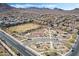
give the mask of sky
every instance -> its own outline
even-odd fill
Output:
[[[26,8],[33,7],[44,8],[48,8],[53,9],[54,8],[58,8],[66,10],[71,10],[75,8],[79,8],[79,3],[11,3],[8,5],[10,5],[17,8]]]

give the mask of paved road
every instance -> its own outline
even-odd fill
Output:
[[[72,46],[72,50],[71,51],[67,56],[79,56],[79,36],[78,34],[77,41],[74,43],[76,44]]]
[[[76,52],[71,56],[79,56],[79,35],[78,38],[78,44],[76,48]]]
[[[28,56],[36,56],[36,54],[30,51],[20,44],[7,35],[3,32],[0,31],[0,38],[1,38],[5,41],[6,41],[13,46],[18,49],[19,52],[23,54],[21,55]]]
[[[72,56],[79,56],[79,45],[77,50],[76,48],[77,52]]]

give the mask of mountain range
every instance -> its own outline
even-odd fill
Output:
[[[6,3],[0,3],[0,11],[3,11],[13,9],[18,9],[14,7],[13,7]],[[52,9],[46,8],[40,8],[34,7],[31,7],[27,8],[17,8],[20,9],[30,9],[33,10],[31,9],[40,10],[50,10]],[[65,10],[59,8],[55,8],[53,9],[52,10],[63,11]],[[71,11],[79,11],[79,8],[74,8],[76,9],[70,10]]]

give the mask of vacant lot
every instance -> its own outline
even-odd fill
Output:
[[[16,32],[18,32],[19,33],[27,31],[32,29],[36,29],[40,27],[40,25],[32,23],[26,23],[28,24],[23,24],[15,26],[10,27],[5,30],[9,32],[11,33]]]

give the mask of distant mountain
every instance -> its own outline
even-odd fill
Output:
[[[15,8],[13,7],[12,7],[5,3],[0,3],[0,11],[9,10]]]
[[[57,8],[52,9],[54,10],[63,11],[63,9]]]
[[[25,9],[36,9],[39,10],[48,9],[50,8],[45,8],[33,7],[29,7]]]
[[[74,8],[76,9],[72,9],[75,10],[79,10],[79,8]]]
[[[25,8],[23,9],[34,10],[49,10],[60,11],[65,11],[63,9],[57,8],[52,9],[48,8],[44,8],[32,7],[28,7],[30,8]]]
[[[74,13],[79,13],[79,8],[76,8],[72,10],[70,11]]]

